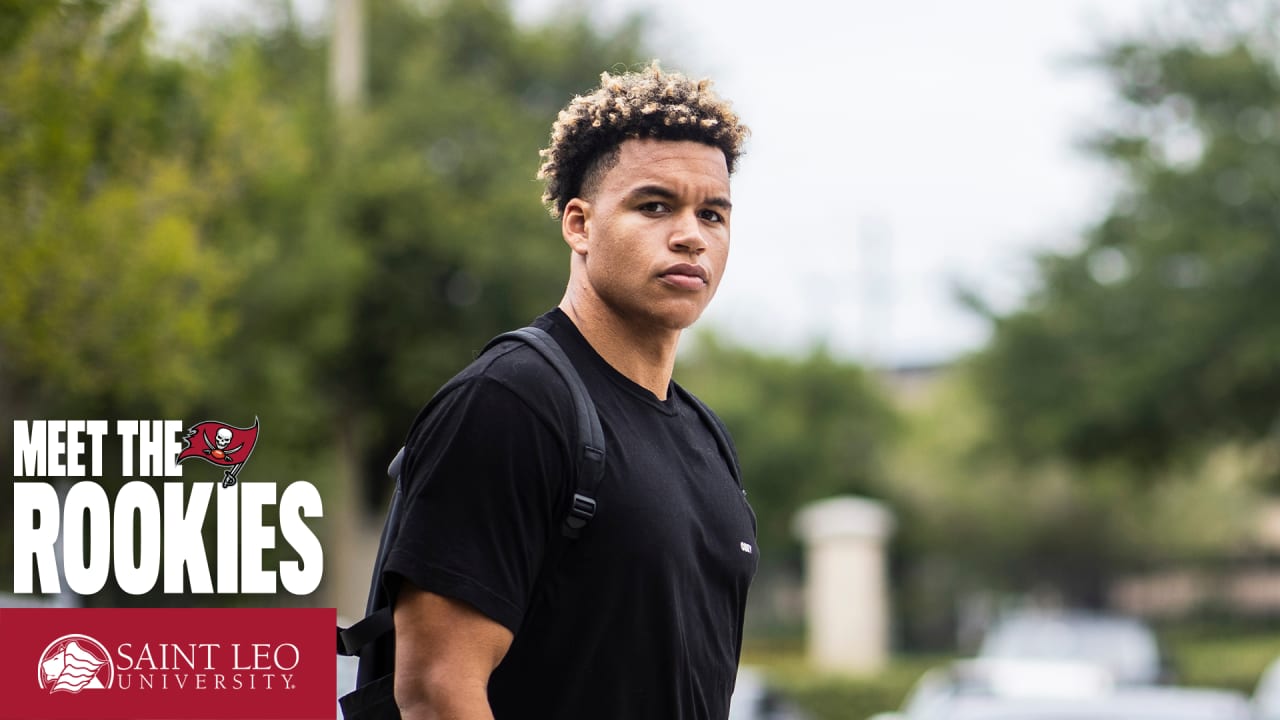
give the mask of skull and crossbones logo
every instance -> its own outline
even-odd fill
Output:
[[[213,447],[206,447],[203,452],[220,461],[236,462],[233,453],[239,452],[243,447],[243,443],[232,449],[227,449],[233,439],[233,435],[230,429],[224,428],[219,428],[216,432],[214,438],[214,442],[210,443],[206,432],[204,435],[205,445]]]

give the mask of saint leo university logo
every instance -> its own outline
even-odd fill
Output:
[[[224,488],[234,485],[237,481],[237,476],[252,452],[258,436],[258,420],[255,416],[254,424],[248,428],[240,428],[216,421],[206,421],[198,423],[190,428],[184,438],[185,447],[178,456],[177,461],[182,462],[187,459],[198,458],[225,469],[222,484]]]
[[[77,694],[83,690],[107,689],[111,687],[114,680],[114,665],[105,646],[92,637],[78,634],[69,634],[58,638],[48,645],[41,656],[37,670],[40,687],[51,692],[65,692]]]

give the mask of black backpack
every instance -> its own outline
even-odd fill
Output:
[[[339,699],[345,720],[387,720],[401,717],[393,697],[394,639],[391,599],[382,582],[383,568],[402,521],[402,486],[401,469],[405,450],[401,447],[388,469],[388,474],[396,483],[381,537],[372,577],[364,618],[348,628],[337,627],[337,654],[345,656],[360,656],[355,689]],[[486,345],[481,355],[505,342],[521,342],[533,348],[552,366],[565,382],[575,409],[577,449],[572,500],[561,527],[563,537],[574,540],[594,515],[605,466],[605,447],[603,434],[595,407],[584,384],[563,350],[549,334],[537,327],[526,327],[497,336]],[[719,421],[700,400],[676,385],[681,397],[695,408],[705,424],[711,431],[735,481],[742,487],[737,458],[726,431]],[[459,384],[456,378],[440,388],[419,415],[425,418],[437,403]]]

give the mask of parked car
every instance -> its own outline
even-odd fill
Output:
[[[1150,685],[1117,684],[1106,670],[1095,663],[1063,661],[969,659],[927,672],[913,689],[900,712],[879,714],[871,720],[1252,720],[1250,705],[1242,694],[1226,690]]]
[[[1107,670],[1095,664],[1068,661],[987,659],[977,658],[956,661],[946,666],[930,670],[918,681],[904,703],[904,711],[908,716],[927,715],[930,708],[948,703],[958,697],[1039,698],[1065,701],[1109,695],[1115,691],[1115,681]]]
[[[758,670],[748,667],[739,668],[734,692],[731,701],[729,720],[806,720],[806,716],[779,692],[776,688],[772,687]]]
[[[1256,720],[1280,720],[1280,656],[1270,663],[1261,676],[1255,690],[1253,697],[1254,712]]]
[[[979,658],[1019,660],[1060,660],[1095,663],[1108,669],[1117,683],[1135,685],[1152,684],[1171,681],[1173,676],[1171,667],[1160,651],[1154,632],[1144,623],[1136,619],[1118,616],[1081,613],[1018,613],[996,623],[985,636],[978,653]]]
[[[872,720],[1251,720],[1250,705],[1242,695],[1231,691],[1157,686],[1138,688],[1123,688],[1110,695],[1067,700],[1047,698],[976,696],[957,696],[917,714],[880,714]]]

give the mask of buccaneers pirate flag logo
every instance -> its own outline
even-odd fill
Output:
[[[181,462],[191,458],[199,458],[225,469],[222,484],[224,488],[229,487],[237,482],[237,475],[251,454],[258,436],[258,420],[255,416],[255,423],[250,428],[240,428],[216,421],[207,421],[198,423],[190,428],[184,438],[185,447],[178,456],[177,461]]]

